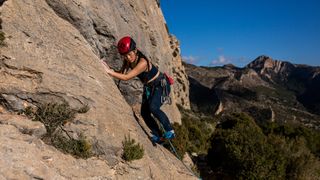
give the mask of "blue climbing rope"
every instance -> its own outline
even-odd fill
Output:
[[[186,165],[178,154],[175,148],[171,142],[171,141],[169,138],[168,141],[171,149],[174,153],[174,154],[178,160],[180,160],[182,163],[188,170],[189,172],[190,170],[191,174],[198,178],[200,180],[202,180],[200,176],[198,176]],[[164,128],[160,122],[160,125],[163,131],[165,132]]]

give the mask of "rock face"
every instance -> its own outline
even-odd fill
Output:
[[[238,112],[236,111],[246,112],[253,116],[257,121],[264,121],[299,122],[311,127],[320,129],[319,105],[320,101],[319,94],[320,89],[319,84],[319,67],[314,67],[303,65],[298,65],[287,62],[275,60],[266,56],[261,56],[243,68],[238,68],[230,65],[226,65],[222,67],[199,67],[189,64],[185,64],[190,83],[190,93],[191,109],[206,113],[215,114],[219,114],[223,112]]]
[[[74,1],[48,0],[46,1],[58,15],[69,22],[79,30],[81,34],[91,46],[96,54],[107,59],[108,64],[115,69],[120,69],[123,60],[121,58],[116,49],[117,40],[124,36],[129,35],[135,39],[138,48],[162,71],[179,78],[180,83],[174,86],[173,100],[173,105],[165,109],[168,113],[171,119],[176,122],[180,122],[180,114],[176,107],[175,103],[185,102],[183,106],[189,102],[187,90],[180,92],[180,85],[188,86],[188,82],[186,78],[182,79],[180,74],[184,74],[184,67],[176,65],[181,64],[180,53],[174,56],[176,48],[172,46],[171,37],[168,33],[166,24],[163,17],[161,9],[155,1],[146,0],[134,1],[130,0],[122,1],[102,1],[98,0],[88,1],[90,0]],[[142,85],[138,79],[120,83],[120,89],[126,100],[131,105],[141,102]]]
[[[137,41],[139,48],[149,56],[153,63],[159,65],[160,69],[173,75],[174,63],[173,51],[161,11],[156,1],[143,0],[135,1],[128,0],[124,1],[78,0],[68,1],[48,0],[7,0],[1,6],[2,29],[6,37],[6,46],[0,48],[0,145],[0,179],[153,179],[195,179],[169,151],[161,147],[154,147],[138,124],[127,101],[131,104],[138,102],[138,90],[142,86],[136,81],[121,84],[122,93],[128,93],[125,99],[112,79],[104,71],[99,61],[99,57],[107,57],[108,61],[112,67],[119,67],[121,63],[114,45],[119,38],[125,35],[132,35]],[[97,142],[104,153],[103,157],[93,157],[86,160],[82,159],[76,159],[70,155],[66,155],[52,147],[43,143],[40,139],[45,130],[43,126],[28,119],[24,115],[14,115],[28,106],[35,106],[48,102],[62,102],[67,101],[73,109],[88,105],[90,109],[87,113],[76,116],[76,122],[69,125],[74,133],[82,133],[91,141]],[[142,144],[146,152],[142,159],[128,163],[121,160],[122,142],[127,134]],[[179,121],[179,113],[175,105],[166,107],[172,120]],[[183,68],[179,66],[178,71],[183,73]],[[137,96],[130,99],[133,94]],[[186,96],[176,96],[172,97],[188,97]]]
[[[177,103],[186,109],[190,109],[189,92],[189,83],[187,75],[185,71],[185,69],[182,63],[182,59],[180,55],[180,46],[179,42],[176,38],[175,36],[171,35],[170,38],[171,49],[173,49],[173,53],[172,54],[174,58],[173,59],[172,64],[173,62],[173,67],[172,69],[175,81],[174,90],[174,95],[175,93]]]

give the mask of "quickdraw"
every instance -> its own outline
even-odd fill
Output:
[[[161,79],[161,86],[163,90],[162,92],[161,101],[162,104],[167,104],[171,105],[172,103],[172,101],[167,88],[167,79],[164,75],[164,78]]]

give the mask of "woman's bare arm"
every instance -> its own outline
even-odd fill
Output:
[[[118,79],[126,81],[131,79],[135,77],[146,70],[148,64],[146,59],[142,58],[136,66],[130,72],[126,74],[121,74],[123,73],[116,72],[109,68],[109,67],[103,60],[102,63],[104,66],[107,73],[112,76]]]

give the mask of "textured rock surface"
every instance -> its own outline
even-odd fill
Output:
[[[69,22],[76,27],[93,48],[93,51],[101,57],[105,57],[109,65],[116,69],[120,69],[122,64],[122,60],[116,50],[116,44],[119,39],[124,36],[129,35],[135,39],[137,46],[152,62],[158,66],[161,71],[166,72],[177,77],[180,83],[174,84],[173,105],[165,108],[172,120],[176,122],[180,122],[180,114],[177,109],[176,103],[180,103],[189,104],[187,88],[184,92],[179,92],[181,85],[188,87],[188,82],[186,78],[179,78],[184,75],[185,77],[184,67],[180,65],[181,63],[180,53],[175,56],[176,47],[172,47],[171,38],[168,33],[166,25],[160,8],[155,1],[145,0],[134,1],[130,0],[119,1],[115,0],[106,1],[96,0],[67,1],[55,0],[47,0],[48,3],[58,15]],[[141,102],[142,85],[138,79],[120,83],[120,89],[128,103],[132,105]]]
[[[1,6],[2,29],[5,33],[7,46],[0,49],[0,100],[1,104],[0,133],[0,178],[5,179],[116,179],[190,179],[194,178],[172,154],[162,147],[153,147],[146,135],[139,126],[133,116],[131,108],[125,100],[112,79],[105,74],[98,57],[103,55],[109,58],[110,63],[120,58],[116,53],[113,45],[118,38],[124,35],[131,34],[136,38],[142,49],[150,54],[154,63],[158,64],[162,70],[172,73],[172,50],[169,45],[169,37],[166,31],[161,31],[165,26],[161,11],[155,1],[117,1],[85,0],[79,1],[7,0]],[[60,152],[54,148],[43,143],[39,138],[44,132],[42,125],[14,113],[22,110],[28,106],[35,106],[45,102],[61,102],[65,100],[74,108],[78,108],[86,104],[91,108],[86,114],[77,115],[75,122],[68,125],[76,133],[83,133],[89,140],[98,142],[106,156],[99,158],[94,157],[86,160],[78,159]],[[145,152],[144,158],[128,164],[121,160],[121,143],[127,133],[144,146]],[[179,119],[179,114],[175,105],[169,108],[172,119]],[[137,89],[140,85],[133,82],[127,85]],[[149,22],[156,22],[151,28]],[[113,67],[120,65],[114,62]]]
[[[180,54],[180,46],[179,42],[176,38],[175,36],[171,35],[170,38],[171,48],[173,49],[173,53],[172,54],[174,58],[172,62],[173,62],[173,68],[172,68],[175,81],[174,90],[174,94],[176,98],[177,103],[186,109],[190,109],[189,92],[189,83],[187,75],[185,71]]]

